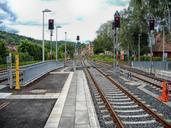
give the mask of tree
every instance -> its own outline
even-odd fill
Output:
[[[1,41],[0,42],[0,64],[2,64],[6,63],[6,57],[8,54],[7,50],[5,46],[5,42]]]
[[[97,38],[93,41],[94,47],[95,54],[96,53],[100,53],[106,51],[111,51],[113,49],[113,45],[112,41],[113,39],[112,34],[113,36],[112,27],[112,21],[108,21],[108,22],[101,25],[97,32]]]
[[[24,53],[29,55],[29,56],[34,58],[34,60],[41,60],[42,58],[42,49],[39,45],[35,44],[32,44],[30,41],[26,40],[22,40],[20,45],[19,46],[19,52]]]
[[[148,43],[149,43],[148,35],[149,33],[148,24],[148,20],[150,15],[153,15],[156,20],[156,22],[162,22],[164,18],[165,19],[165,23],[168,16],[168,12],[169,8],[171,11],[171,1],[169,0],[163,0],[165,1],[157,0],[131,0],[128,8],[121,11],[120,10],[121,22],[121,26],[119,30],[119,42],[122,50],[129,51],[127,50],[134,52],[134,53],[138,51],[138,35],[141,34],[140,42],[141,48],[141,54],[147,54],[149,51]],[[113,47],[112,44],[112,33],[113,33],[111,29],[112,28],[111,23],[113,21],[109,21],[101,25],[97,32],[97,36],[95,40],[93,41],[95,54],[96,53],[104,52],[106,50],[110,50],[111,52]],[[168,25],[165,26],[167,26],[166,33],[166,37],[169,37],[168,29]],[[156,30],[154,33],[156,34]]]

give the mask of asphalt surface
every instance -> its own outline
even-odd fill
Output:
[[[47,100],[25,100],[20,100],[16,99],[18,100],[8,100],[9,103],[10,101],[9,105],[4,108],[0,110],[0,128],[43,128],[50,113],[54,105],[56,100],[49,99]],[[3,101],[1,100],[0,100],[1,102]],[[5,102],[7,101],[6,99]]]
[[[44,128],[44,126],[57,99],[53,98],[41,99],[42,98],[37,99],[31,98],[33,99],[20,99],[20,97],[16,99],[0,99],[0,128]],[[12,95],[30,95],[28,94],[35,95],[43,95],[47,93],[50,95],[60,93],[69,74],[65,73],[60,73],[52,74],[48,73],[50,74],[45,75],[41,78],[31,84],[27,86],[22,88],[19,92],[14,89],[10,89],[7,87],[0,89],[0,93],[12,93]],[[60,69],[55,70],[52,72],[60,72],[60,70],[64,70],[62,68]],[[3,103],[9,103],[4,107],[3,108]],[[36,90],[46,90],[41,92],[37,91],[36,93]]]
[[[15,94],[32,94],[32,90],[37,90],[42,89],[40,90],[45,90],[46,94],[47,92],[50,93],[57,93],[61,92],[61,91],[66,80],[68,76],[68,74],[64,73],[66,74],[48,74],[36,81],[32,84],[28,85],[27,87],[23,87],[21,91],[17,91],[13,89],[11,89],[7,87],[0,89],[0,92],[9,92]]]

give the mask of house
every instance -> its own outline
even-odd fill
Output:
[[[161,33],[158,33],[156,37],[155,38],[155,44],[153,48],[153,56],[156,57],[162,57],[163,55],[163,41]],[[166,42],[164,44],[164,49],[166,58],[171,58],[171,41],[170,43]]]

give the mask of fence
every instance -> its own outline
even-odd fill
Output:
[[[22,76],[22,80],[21,85],[24,86],[30,83],[44,75],[49,72],[56,69],[64,66],[65,65],[61,62],[51,61],[45,61],[47,62],[43,62],[31,65],[25,66],[24,65],[21,69]]]
[[[132,61],[131,65],[134,69],[135,68],[148,72],[150,72],[151,68],[152,69],[152,73],[156,74],[156,72],[163,71],[164,70],[165,71],[169,71],[170,70],[171,72],[171,62],[165,61],[167,62],[157,61],[152,61],[152,63],[148,61],[139,61],[141,62],[137,61]]]

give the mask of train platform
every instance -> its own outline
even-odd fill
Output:
[[[5,128],[13,127],[14,128],[32,127],[33,128],[93,128],[98,128],[99,124],[89,89],[86,78],[84,74],[83,70],[77,70],[73,72],[71,67],[66,67],[54,70],[45,75],[41,78],[26,87],[22,87],[22,89],[17,91],[13,89],[11,89],[3,83],[0,84],[0,127]]]
[[[95,110],[93,102],[91,96],[88,86],[86,78],[84,73],[82,70],[78,70],[73,73],[72,71],[69,75],[67,81],[66,81],[61,93],[53,108],[49,117],[45,125],[45,128],[98,128],[100,127],[98,121]],[[55,74],[55,72],[50,72],[53,74]]]

